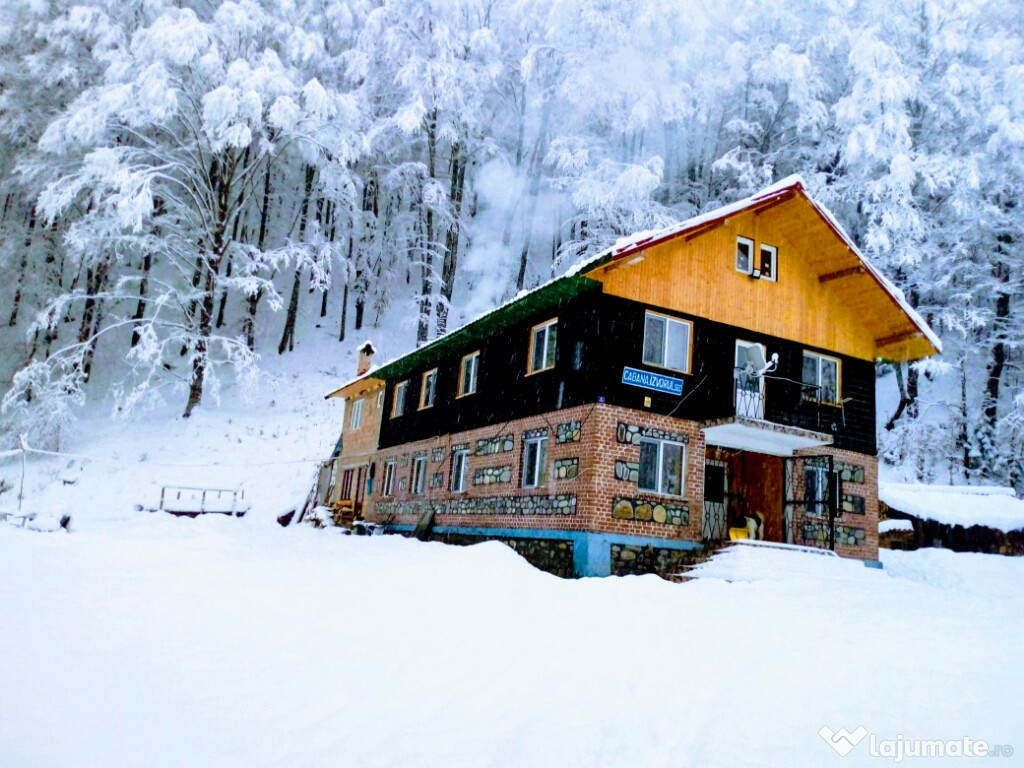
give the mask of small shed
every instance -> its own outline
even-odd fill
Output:
[[[915,549],[923,547],[939,547],[961,552],[975,552],[1010,555],[1024,555],[1024,500],[1017,498],[1012,488],[995,486],[952,486],[879,482],[880,513],[879,546],[895,549]]]

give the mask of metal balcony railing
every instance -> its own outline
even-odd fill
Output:
[[[821,397],[821,387],[783,378],[767,376],[755,377],[740,372],[734,382],[734,413],[736,417],[758,421],[764,421],[816,431],[834,432],[846,424],[843,403],[837,404],[823,403]]]

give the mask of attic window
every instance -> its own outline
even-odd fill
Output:
[[[738,237],[736,249],[736,270],[745,274],[751,274],[753,265],[754,241],[743,237]]]
[[[774,281],[777,279],[777,247],[768,245],[762,243],[760,247],[760,279]]]
[[[737,237],[736,256],[735,267],[737,271],[757,278],[772,281],[777,281],[777,247],[763,243],[756,245],[754,240],[743,237]]]

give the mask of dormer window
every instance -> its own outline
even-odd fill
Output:
[[[772,281],[777,281],[777,247],[763,243],[757,245],[754,240],[738,236],[736,250],[735,267],[737,271],[755,278]]]

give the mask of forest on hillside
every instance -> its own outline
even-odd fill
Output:
[[[415,343],[422,343],[520,291],[549,279],[624,235],[668,224],[736,200],[791,173],[801,173],[812,195],[831,208],[864,252],[889,275],[943,339],[943,356],[917,365],[878,367],[900,394],[881,430],[881,456],[921,478],[949,482],[1009,482],[1024,490],[1024,390],[1022,384],[1024,226],[1017,198],[1024,185],[1024,5],[995,0],[437,0],[6,0],[0,10],[0,350],[0,443],[55,442],[85,399],[113,398],[125,410],[161,397],[180,398],[186,417],[222,379],[258,373],[262,357],[287,354],[314,324],[344,338],[396,315],[415,318]]]

